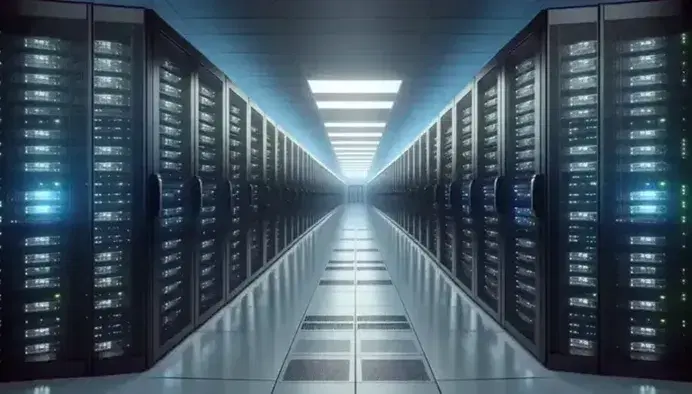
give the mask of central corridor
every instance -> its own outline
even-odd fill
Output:
[[[352,205],[345,209],[339,209],[320,223],[251,287],[173,351],[152,369],[142,374],[83,379],[58,380],[0,385],[1,394],[298,394],[527,394],[531,393],[568,394],[604,393],[609,394],[667,394],[692,392],[692,386],[681,383],[619,379],[548,371],[542,366],[452,284],[430,259],[407,237],[379,212],[361,205]]]

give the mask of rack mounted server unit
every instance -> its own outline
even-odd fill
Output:
[[[692,167],[688,145],[692,136],[692,80],[692,19],[687,1],[667,0],[543,11],[490,62],[436,122],[442,132],[441,177],[418,169],[426,162],[430,128],[402,157],[413,181],[406,192],[408,200],[428,201],[418,188],[437,182],[441,218],[454,217],[454,232],[445,224],[445,231],[455,235],[451,253],[426,242],[425,228],[418,223],[401,225],[435,258],[456,283],[541,361],[555,369],[602,374],[692,380],[692,307],[688,298],[692,292],[689,268],[691,241],[689,218]],[[392,217],[401,208],[416,216],[416,203],[389,208],[383,195],[390,172],[387,168],[368,187],[369,199]]]

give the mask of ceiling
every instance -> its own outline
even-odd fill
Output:
[[[382,113],[372,112],[373,119],[386,119],[387,125],[378,148],[371,174],[390,162],[427,126],[493,55],[543,8],[593,4],[599,0],[269,0],[98,0],[91,2],[149,7],[153,9],[221,69],[267,114],[319,160],[338,173],[338,166],[323,126],[324,120],[307,83],[307,79],[391,79],[403,81],[393,108]]]

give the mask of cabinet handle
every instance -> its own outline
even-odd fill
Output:
[[[150,199],[149,204],[149,208],[154,218],[160,218],[162,215],[163,207],[162,198],[163,190],[162,179],[159,173],[151,174],[149,180],[149,197]]]
[[[474,194],[476,179],[474,178],[473,177],[469,183],[468,190],[468,196],[470,212],[469,213],[471,217],[473,215],[475,202]]]
[[[493,199],[494,210],[497,215],[501,215],[500,208],[500,199],[499,194],[500,196],[499,190],[500,192],[502,176],[497,176],[494,181],[494,185],[493,186],[494,190],[494,194]]]
[[[532,176],[530,186],[531,209],[534,217],[538,218],[540,217],[541,207],[539,206],[541,198],[537,193],[542,193],[542,175],[536,174]]]
[[[196,214],[199,215],[201,214],[203,203],[203,183],[202,179],[198,176],[195,176],[194,179],[196,189],[197,189],[195,194],[197,199],[195,202],[196,210],[197,208]]]

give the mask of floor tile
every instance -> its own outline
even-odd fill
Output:
[[[437,386],[433,383],[403,382],[357,382],[357,393],[360,394],[438,394],[439,392]],[[465,393],[459,392],[458,394],[467,394]],[[492,393],[484,393],[488,394]]]
[[[355,384],[352,382],[347,383],[309,382],[278,382],[273,394],[355,394]],[[245,393],[248,394],[255,394],[253,393]]]
[[[334,360],[324,359],[294,359],[289,361],[282,377],[282,381],[341,381],[346,382],[350,380],[350,372],[352,360],[348,359],[338,359]]]

